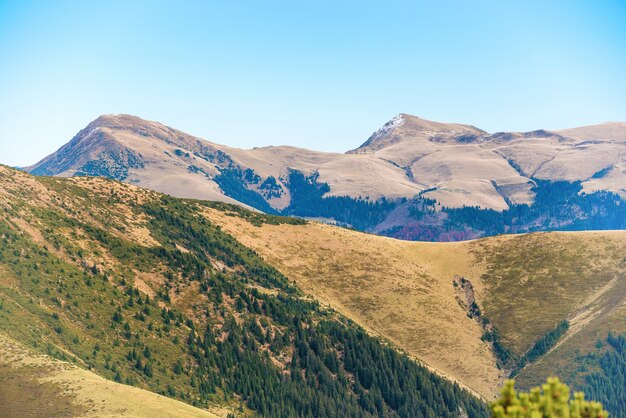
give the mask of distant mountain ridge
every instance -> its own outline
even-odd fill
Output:
[[[109,177],[175,196],[236,203],[266,212],[327,218],[362,229],[375,230],[398,205],[417,198],[435,202],[434,209],[472,207],[505,212],[516,205],[533,204],[538,180],[580,182],[581,192],[607,191],[626,197],[626,123],[611,123],[557,131],[538,130],[524,133],[512,132],[489,133],[470,125],[435,122],[400,113],[383,126],[359,147],[344,154],[321,152],[287,146],[272,146],[243,150],[207,141],[155,122],[128,115],[104,115],[92,122],[62,148],[25,170],[37,175],[68,176],[84,175]],[[355,214],[368,219],[355,219]]]

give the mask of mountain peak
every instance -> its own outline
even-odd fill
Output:
[[[378,130],[371,135],[361,146],[354,150],[348,151],[348,153],[365,153],[369,151],[376,151],[406,140],[423,139],[429,139],[433,138],[438,141],[449,139],[457,139],[461,142],[472,142],[487,133],[471,125],[452,123],[445,123],[433,121],[404,113],[399,113],[386,123]]]
[[[70,176],[81,172],[85,165],[96,161],[101,162],[102,155],[111,160],[123,161],[131,165],[140,165],[141,156],[129,149],[125,143],[137,136],[163,138],[169,129],[160,123],[147,121],[139,117],[126,114],[106,114],[100,116],[91,122],[74,136],[71,141],[64,145],[58,150],[34,165],[26,168],[29,172],[39,175],[53,175]],[[119,176],[121,180],[126,176]]]
[[[580,127],[553,131],[556,134],[573,138],[579,140],[605,140],[621,142],[621,143],[626,142],[626,122],[606,122],[600,124]]]
[[[328,185],[328,196],[377,199],[411,198],[421,193],[447,207],[480,206],[503,211],[512,203],[532,203],[533,195],[528,177],[553,180],[583,181],[588,190],[610,190],[623,194],[623,147],[626,143],[626,123],[611,123],[560,131],[504,132],[491,135],[471,125],[437,122],[400,112],[383,125],[359,148],[344,154],[318,152],[289,147],[266,147],[244,150],[210,142],[158,123],[127,114],[106,114],[95,119],[59,150],[26,170],[37,175],[76,176],[105,176],[180,197],[237,202],[267,211],[283,209],[292,202],[291,175],[294,170]]]
[[[157,122],[149,121],[137,116],[129,114],[103,114],[98,117],[87,125],[85,129],[101,127],[114,128],[135,128],[139,126],[157,126],[161,127],[165,126]]]

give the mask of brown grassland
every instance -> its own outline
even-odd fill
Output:
[[[224,211],[208,210],[207,215],[244,244],[253,248],[306,291],[360,324],[373,333],[385,337],[407,352],[441,373],[459,381],[486,398],[492,398],[502,383],[504,372],[498,368],[490,344],[481,340],[483,329],[456,300],[453,279],[456,274],[472,282],[481,311],[501,333],[503,342],[517,355],[523,354],[539,338],[562,320],[568,319],[572,326],[560,344],[549,353],[546,359],[524,369],[518,378],[522,385],[535,383],[554,373],[569,373],[575,356],[591,348],[597,339],[605,337],[609,330],[626,331],[626,287],[625,274],[626,231],[543,233],[496,237],[456,243],[430,243],[401,241],[312,222],[302,225],[269,225],[255,226],[239,217],[229,216]]]

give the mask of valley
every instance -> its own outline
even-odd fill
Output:
[[[483,401],[395,349],[387,340],[370,335],[335,309],[319,304],[254,252],[241,244],[206,217],[206,210],[222,210],[258,225],[302,225],[306,222],[295,218],[270,217],[234,206],[198,201],[181,200],[106,179],[80,177],[69,179],[37,177],[0,166],[0,206],[4,214],[0,227],[0,334],[30,350],[91,371],[107,379],[162,395],[218,415],[338,415],[340,411],[354,416],[431,414],[437,416],[456,416],[461,409],[471,416],[484,416],[487,410]],[[85,408],[78,391],[75,408]],[[116,408],[115,403],[105,401],[103,407]]]

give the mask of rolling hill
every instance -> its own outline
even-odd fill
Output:
[[[504,226],[495,233],[520,232],[547,229],[620,229],[625,226],[623,210],[614,204],[626,195],[626,123],[612,123],[558,131],[541,130],[523,133],[489,133],[468,125],[433,122],[401,113],[387,123],[358,148],[344,154],[320,152],[285,146],[273,146],[243,150],[203,140],[160,124],[128,115],[104,115],[92,122],[59,150],[25,170],[37,175],[72,176],[105,176],[175,196],[236,203],[268,213],[315,218],[350,226],[360,230],[407,239],[428,240],[454,240],[493,235],[493,231],[471,220],[477,216],[501,217],[494,222]],[[536,195],[551,196],[555,184],[575,189],[571,195],[573,202],[560,212],[554,209],[569,202],[549,201],[529,215],[525,208],[536,206]],[[467,208],[479,212],[469,217],[455,212]]]
[[[448,381],[396,349],[389,341],[369,335],[357,324],[305,294],[285,276],[210,220],[208,214],[215,210],[246,219],[254,224],[306,224],[299,219],[268,216],[234,206],[193,200],[182,200],[103,178],[76,177],[69,179],[37,177],[0,165],[0,336],[0,367],[3,371],[0,397],[8,403],[3,412],[37,416],[48,402],[51,413],[67,416],[156,414],[165,416],[216,414],[222,416],[456,416],[485,417],[486,404],[467,390]],[[35,402],[14,399],[24,387]],[[136,413],[138,405],[128,403],[145,402],[145,408]],[[42,366],[33,370],[33,362]]]
[[[264,215],[231,204],[177,199],[114,181],[87,177],[61,178],[35,177],[3,166],[0,171],[0,204],[5,214],[0,224],[3,243],[0,255],[0,335],[22,346],[94,372],[103,377],[173,398],[214,413],[275,415],[280,413],[333,415],[353,410],[353,415],[411,416],[417,410],[437,416],[455,416],[460,408],[471,416],[484,416],[484,406],[470,392],[491,400],[505,377],[513,375],[526,388],[556,372],[576,388],[592,393],[618,416],[625,411],[618,391],[626,362],[621,359],[626,328],[626,231],[560,232],[509,235],[452,243],[409,242],[359,232],[312,221]]]
[[[92,372],[63,361],[57,360],[46,355],[38,354],[0,333],[0,351],[3,355],[0,359],[0,412],[6,417],[43,416],[118,417],[122,416],[143,417],[165,416],[185,418],[198,417],[213,418],[219,415],[189,405],[148,391],[107,380]]]
[[[383,336],[445,375],[461,382],[487,398],[493,396],[505,375],[515,374],[521,386],[527,388],[558,372],[577,388],[588,388],[586,377],[600,367],[592,361],[585,362],[580,359],[587,355],[593,356],[612,347],[605,342],[610,331],[622,335],[626,330],[626,231],[560,232],[502,236],[454,243],[409,242],[371,235],[311,222],[301,225],[257,225],[212,209],[209,217],[246,245],[254,249],[307,292],[351,318],[374,334]],[[527,363],[529,352],[565,320],[569,327],[557,339],[546,344],[551,351],[544,351]],[[620,386],[622,381],[613,381],[613,385]]]

